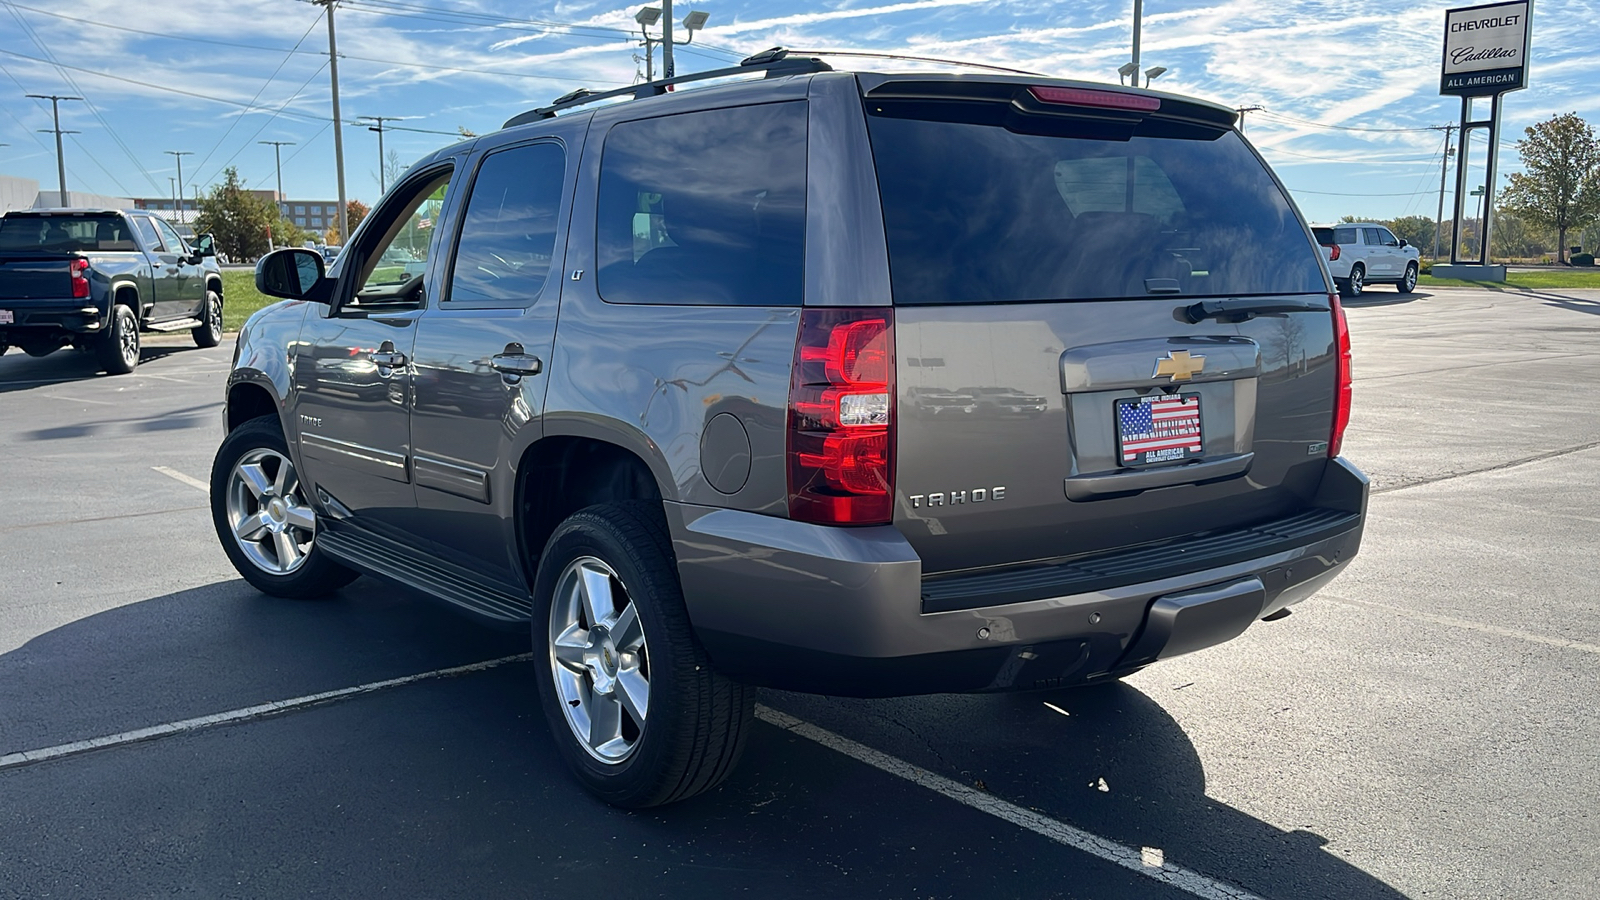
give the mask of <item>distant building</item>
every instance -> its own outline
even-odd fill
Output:
[[[0,214],[15,209],[30,209],[39,194],[39,183],[33,179],[11,176],[0,175]]]
[[[316,231],[324,231],[331,226],[338,225],[337,202],[333,200],[312,200],[282,199],[272,190],[251,190],[246,192],[268,203],[276,203],[283,218],[304,229]],[[189,199],[177,201],[180,207],[175,209],[175,201],[170,197],[133,198],[134,208],[150,210],[174,222],[192,222],[196,214],[195,200]]]

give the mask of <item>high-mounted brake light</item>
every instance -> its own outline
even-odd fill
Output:
[[[90,288],[88,280],[85,274],[89,266],[88,260],[80,258],[71,259],[70,267],[72,290],[72,297],[76,299],[86,298],[90,297]]]
[[[1160,98],[1121,92],[1046,86],[1031,86],[1028,91],[1038,100],[1045,103],[1115,109],[1122,109],[1142,111],[1155,111],[1161,107]]]
[[[1337,389],[1334,412],[1334,419],[1328,449],[1329,458],[1336,458],[1341,451],[1342,440],[1350,419],[1352,396],[1352,361],[1351,344],[1346,317],[1336,294],[1330,294],[1329,298],[1333,319],[1335,342],[1337,350]]]
[[[806,308],[802,313],[794,363],[789,404],[788,455],[788,508],[793,519],[822,524],[888,524],[893,514],[894,372],[893,311],[885,308],[840,308]]]

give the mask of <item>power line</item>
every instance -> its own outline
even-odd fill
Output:
[[[55,13],[15,4],[8,4],[23,9],[85,25],[149,36],[167,40],[183,41],[265,52],[318,56],[326,60],[326,51],[297,49],[304,38],[292,48],[246,44],[147,31]],[[341,59],[375,63],[402,68],[414,68],[566,82],[573,81],[568,77],[482,68],[453,66],[415,62],[407,62],[340,53]],[[320,17],[312,23],[311,29],[320,21]],[[598,82],[619,85],[623,82]],[[737,56],[733,51],[720,51]],[[341,4],[348,8],[350,3]]]
[[[1298,118],[1262,109],[1262,114],[1271,119],[1305,126],[1346,131],[1384,133],[1405,133],[1437,130],[1437,127],[1396,127],[1392,128],[1382,127],[1355,126],[1317,122],[1312,120]]]
[[[328,61],[324,60],[317,68],[295,92],[273,111],[260,126],[218,169],[209,180],[215,180],[216,176],[226,169],[246,147],[251,146],[250,142],[255,140],[279,115],[284,113],[290,103],[294,102],[328,65]]]
[[[131,149],[121,138],[92,101],[88,99],[86,94],[70,75],[62,70],[61,75],[78,94],[83,96],[83,102],[104,129],[106,133],[141,173],[155,190],[159,191],[159,186]],[[45,55],[49,64],[62,68],[68,68],[57,62],[53,54],[16,7],[7,0],[0,0],[5,3],[9,11],[33,42]]]
[[[320,23],[322,16],[320,12],[305,31],[295,45],[291,48],[252,98],[251,105],[256,102],[276,78],[314,28]],[[223,134],[195,167],[196,171],[202,170],[211,157],[222,145],[240,121],[240,117],[234,117]],[[208,182],[215,179],[215,174],[209,179],[204,179]]]
[[[1289,191],[1296,194],[1308,194],[1332,196],[1357,197],[1398,197],[1403,196],[1408,197],[1432,192],[1427,190],[1414,192],[1377,193],[1345,192],[1333,192],[1297,189],[1290,186]]]

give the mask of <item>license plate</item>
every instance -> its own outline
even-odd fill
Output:
[[[1203,433],[1199,393],[1169,394],[1115,400],[1118,458],[1121,465],[1133,467],[1179,462],[1203,455]]]
[[[0,324],[14,324],[14,313],[10,310],[0,309]]]

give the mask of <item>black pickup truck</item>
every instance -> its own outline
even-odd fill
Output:
[[[108,374],[130,373],[140,359],[140,332],[190,331],[197,345],[210,348],[221,342],[223,286],[210,235],[199,235],[193,248],[163,219],[143,212],[95,209],[52,209],[9,212],[0,217],[0,354],[15,345],[31,356],[44,356],[66,346],[95,352]]]

